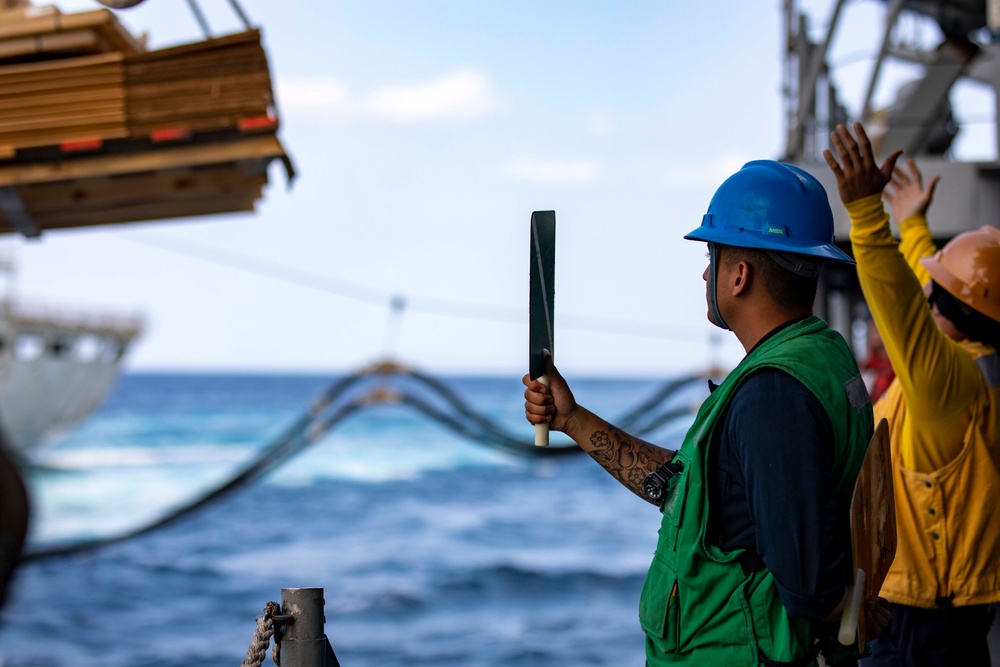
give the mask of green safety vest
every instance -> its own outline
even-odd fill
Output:
[[[772,574],[765,569],[745,575],[738,558],[747,550],[724,551],[705,539],[709,515],[708,452],[714,430],[730,400],[746,378],[763,367],[784,371],[803,383],[825,407],[834,429],[834,481],[836,495],[847,508],[873,429],[871,403],[852,354],[843,338],[818,317],[810,317],[785,327],[750,352],[703,403],[674,460],[681,462],[682,470],[669,481],[657,547],[641,594],[639,619],[645,634],[648,667],[683,664],[704,667],[719,665],[761,666],[763,657],[775,662],[793,662],[807,656],[815,643],[810,620],[790,618],[781,603]]]

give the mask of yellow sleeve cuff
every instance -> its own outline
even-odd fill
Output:
[[[880,193],[844,204],[851,219],[851,226],[850,239],[853,244],[886,244],[891,242],[894,246],[896,242],[892,235],[889,223],[889,216],[885,211]]]
[[[929,228],[925,216],[917,213],[916,215],[910,216],[899,222],[899,228],[901,236],[911,231],[915,231]]]

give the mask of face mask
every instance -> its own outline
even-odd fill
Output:
[[[927,300],[931,306],[936,306],[939,313],[946,318],[964,335],[969,339],[995,345],[1000,325],[981,313],[973,309],[952,295],[935,281],[931,281],[931,292]]]

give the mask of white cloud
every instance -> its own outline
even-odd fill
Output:
[[[737,171],[752,159],[740,154],[726,154],[707,164],[689,164],[668,169],[664,176],[664,180],[668,186],[683,187],[710,186],[715,187],[721,184],[724,180]]]
[[[483,72],[473,69],[457,71],[424,84],[386,87],[375,91],[368,96],[367,103],[373,114],[389,120],[408,121],[443,119],[458,119],[481,115],[493,109],[495,105],[489,79]]]
[[[322,115],[330,112],[334,113],[341,112],[355,104],[347,87],[343,82],[335,79],[295,79],[278,83],[278,103],[282,111],[289,110],[306,113],[312,115]]]
[[[537,160],[524,159],[511,162],[504,170],[505,175],[513,179],[530,181],[547,184],[578,185],[593,182],[599,175],[600,169],[594,161],[571,161]]]
[[[343,81],[331,78],[293,79],[278,83],[278,102],[283,110],[327,120],[375,119],[393,122],[418,122],[444,120],[458,120],[483,115],[497,106],[492,85],[486,73],[474,68],[461,69],[429,81],[416,84],[384,86],[363,95],[354,95]]]

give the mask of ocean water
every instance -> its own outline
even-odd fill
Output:
[[[643,665],[643,645],[637,617],[638,594],[656,542],[659,511],[628,492],[584,453],[536,458],[499,449],[457,427],[482,417],[515,437],[530,441],[533,429],[524,421],[520,378],[439,378],[441,385],[463,401],[471,414],[458,414],[431,384],[393,376],[367,378],[351,388],[356,396],[391,387],[434,403],[452,419],[436,419],[406,403],[366,405],[327,425],[308,446],[302,444],[263,474],[164,526],[94,550],[30,561],[19,569],[0,619],[1,667],[147,667],[240,665],[266,602],[280,600],[282,587],[324,588],[326,633],[342,667],[413,665],[488,666]],[[145,527],[220,486],[288,435],[303,411],[339,378],[318,376],[132,375],[125,376],[102,408],[83,425],[41,453],[27,480],[34,508],[30,550],[111,538]],[[584,379],[572,383],[578,401],[614,421],[662,390],[667,381]],[[644,438],[676,447],[692,416],[685,410],[708,393],[701,381],[656,402],[658,413]],[[553,446],[567,442],[553,433]]]

